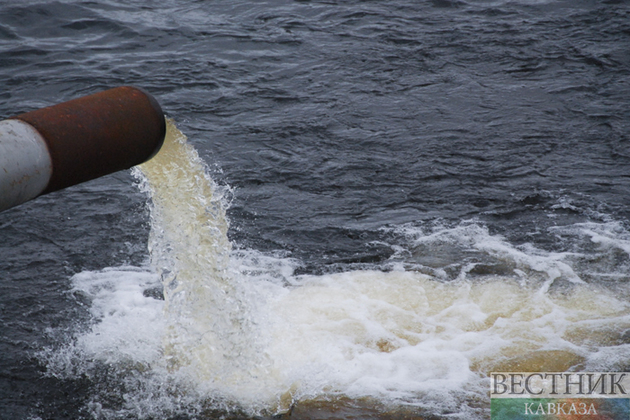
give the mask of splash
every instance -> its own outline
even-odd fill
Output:
[[[551,253],[524,246],[514,246],[474,222],[433,230],[408,232],[411,245],[393,256],[390,271],[366,270],[316,276],[294,276],[295,261],[250,250],[233,250],[227,236],[226,189],[214,184],[201,158],[170,121],[164,148],[155,158],[141,166],[143,188],[151,197],[151,235],[149,245],[153,274],[134,267],[82,273],[74,277],[75,291],[89,300],[96,324],[76,337],[67,350],[48,355],[49,369],[59,376],[86,373],[94,360],[114,367],[125,381],[135,378],[124,404],[103,415],[102,400],[98,414],[110,419],[122,414],[143,418],[177,412],[193,415],[207,409],[238,410],[250,416],[281,413],[300,419],[324,412],[347,417],[400,413],[468,419],[489,417],[487,374],[491,371],[625,370],[630,366],[630,312],[627,283],[618,281],[616,290],[588,281],[575,261],[580,252]],[[558,229],[558,234],[586,241],[596,254],[622,253],[627,260],[627,233],[619,226],[589,224]],[[459,266],[457,275],[449,277],[439,268],[425,269],[430,263],[437,267]],[[152,298],[158,280],[162,283],[164,301]],[[454,264],[462,255],[472,256],[473,264]]]

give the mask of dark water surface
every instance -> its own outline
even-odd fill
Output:
[[[323,282],[341,281],[334,273],[406,271],[425,274],[442,283],[506,278],[555,286],[581,281],[617,296],[620,314],[605,326],[610,335],[572,350],[582,360],[562,367],[630,370],[630,323],[627,310],[630,285],[630,4],[624,0],[590,1],[448,1],[250,1],[12,1],[0,0],[0,114],[3,118],[119,85],[137,85],[150,91],[198,151],[215,182],[230,188],[229,237],[236,255],[256,253],[251,272],[298,279],[307,274]],[[230,404],[164,402],[156,412],[136,408],[143,382],[129,382],[115,356],[97,370],[78,367],[74,377],[55,370],[46,363],[96,321],[93,301],[77,293],[73,275],[122,266],[150,271],[147,244],[151,226],[146,196],[130,173],[122,172],[38,199],[0,214],[0,419],[157,418],[214,418],[225,413]],[[405,400],[405,409],[422,416],[489,418],[487,405],[461,401],[441,406],[420,391],[412,398],[339,385],[339,394],[356,402],[344,406],[343,419],[362,414],[359,396],[374,398],[380,403]],[[293,417],[314,418],[318,399],[305,391],[311,401],[297,406]],[[484,372],[484,357],[461,350],[473,372]],[[253,413],[276,414],[253,403]],[[159,287],[144,295],[161,298]],[[565,351],[550,341],[549,351]]]

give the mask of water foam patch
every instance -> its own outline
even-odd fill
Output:
[[[616,250],[625,254],[626,231],[620,226],[591,225],[575,226],[556,231],[559,236],[583,238],[587,246],[550,252],[528,244],[513,245],[475,221],[427,229],[405,226],[393,229],[408,239],[396,252],[389,265],[390,271],[364,270],[314,276],[293,274],[299,263],[283,254],[269,255],[253,250],[233,249],[227,237],[226,203],[221,190],[208,176],[203,163],[170,121],[163,157],[142,168],[144,188],[152,198],[151,271],[127,267],[79,274],[73,278],[74,292],[87,302],[94,322],[62,347],[46,354],[50,373],[62,377],[86,375],[98,380],[99,372],[114,372],[113,394],[124,388],[123,402],[105,407],[101,397],[92,401],[90,410],[96,417],[119,418],[124,414],[146,419],[180,411],[192,415],[216,409],[253,416],[288,412],[316,401],[376,401],[379,407],[410,407],[417,413],[463,419],[488,417],[487,374],[491,371],[625,370],[630,367],[630,304],[613,288],[589,281],[585,274],[599,256]],[[164,292],[164,300],[154,298],[158,282]],[[617,287],[627,291],[627,282],[618,282]]]
[[[163,301],[149,296],[146,292],[157,285],[159,280],[156,274],[132,267],[106,269],[96,272],[82,272],[72,277],[73,287],[71,291],[79,301],[87,302],[92,319],[85,331],[78,333],[66,347],[57,353],[47,353],[49,373],[64,377],[73,376],[93,368],[95,364],[112,364],[146,370],[157,364],[161,364],[162,357],[161,342],[165,326],[163,315]]]
[[[128,268],[126,269],[107,269],[100,272],[83,272],[73,277],[74,292],[82,294],[91,301],[90,311],[96,322],[92,327],[90,333],[79,338],[77,344],[87,353],[97,356],[106,362],[128,360],[133,363],[151,364],[161,359],[160,342],[164,331],[163,302],[146,295],[145,291],[158,285],[158,277],[153,273]]]
[[[412,272],[378,272],[360,271],[326,276],[302,278],[302,284],[274,302],[271,310],[276,316],[272,354],[274,359],[285,364],[280,370],[289,371],[311,365],[314,372],[326,377],[326,385],[353,396],[377,395],[381,398],[419,403],[430,394],[437,396],[456,391],[462,392],[480,376],[500,367],[505,368],[567,370],[587,363],[594,354],[584,337],[598,322],[607,325],[609,335],[621,336],[630,326],[630,305],[603,291],[580,285],[563,295],[550,296],[535,288],[527,288],[508,278],[494,278],[476,282],[458,281],[446,283]],[[621,355],[623,345],[617,349]]]

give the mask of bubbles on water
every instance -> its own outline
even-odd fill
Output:
[[[455,418],[488,418],[487,375],[492,370],[623,370],[630,367],[630,307],[627,298],[626,268],[630,235],[619,223],[585,223],[551,229],[560,244],[567,244],[555,251],[543,250],[530,243],[513,244],[474,220],[452,225],[438,223],[389,227],[395,251],[384,270],[369,269],[319,275],[295,275],[299,262],[284,254],[264,254],[254,250],[233,249],[228,239],[223,190],[208,177],[204,164],[171,122],[164,151],[143,168],[144,187],[152,199],[151,268],[128,267],[81,273],[73,277],[74,294],[88,305],[94,322],[60,347],[41,354],[50,374],[61,378],[86,378],[97,389],[86,410],[98,418],[152,418],[184,413],[190,416],[215,410],[242,413],[249,416],[318,409],[323,405],[361,408],[362,401],[370,400],[382,410],[403,410]],[[598,277],[599,273],[615,274],[614,289]]]

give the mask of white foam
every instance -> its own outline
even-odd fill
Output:
[[[107,269],[101,272],[86,272],[76,275],[73,279],[74,291],[82,293],[91,301],[90,312],[97,321],[88,334],[79,337],[77,344],[85,352],[105,361],[106,363],[119,362],[126,359],[136,363],[150,364],[161,358],[160,346],[164,327],[163,308],[163,301],[144,296],[143,291],[158,284],[158,277],[152,273],[121,268],[122,269]]]
[[[89,302],[89,311],[93,318],[92,326],[88,330],[77,335],[73,341],[62,351],[55,355],[47,354],[50,372],[58,376],[73,376],[80,375],[93,367],[95,363],[142,367],[147,369],[156,364],[162,364],[162,353],[161,346],[164,330],[163,301],[144,296],[143,291],[159,284],[159,279],[155,274],[130,267],[108,269],[98,272],[83,272],[72,277],[73,287],[72,292],[81,299]]]
[[[132,267],[82,273],[73,278],[74,290],[88,298],[95,323],[63,349],[47,354],[50,371],[61,376],[88,370],[92,360],[115,367],[123,381],[133,376],[135,383],[119,410],[139,418],[177,409],[199,410],[203,404],[236,405],[250,414],[283,412],[297,401],[330,396],[373,397],[385,404],[421,407],[435,413],[449,412],[455,418],[475,418],[465,399],[486,394],[486,374],[492,370],[511,369],[564,370],[590,368],[601,370],[630,367],[630,353],[623,333],[630,329],[630,304],[605,287],[583,281],[571,262],[578,252],[545,252],[527,244],[515,246],[473,221],[425,230],[406,225],[397,229],[411,239],[410,246],[392,257],[398,269],[388,272],[366,270],[316,276],[295,276],[296,261],[281,255],[266,255],[254,250],[233,250],[226,236],[227,222],[219,188],[207,176],[201,160],[170,123],[166,160],[143,168],[153,199],[152,265],[159,275]],[[620,226],[588,224],[574,227],[557,234],[585,236],[598,247],[626,249],[627,234]],[[457,277],[449,281],[411,270],[413,259],[444,251],[439,257],[459,269]],[[471,277],[472,269],[480,260],[504,266],[500,274]],[[145,296],[144,290],[153,287],[159,277],[163,281],[166,301]],[[472,255],[475,262],[463,265],[460,255]],[[95,401],[92,412],[104,413],[101,402]],[[565,279],[567,286],[551,290],[552,284]],[[103,416],[113,418],[121,413],[114,410]]]

